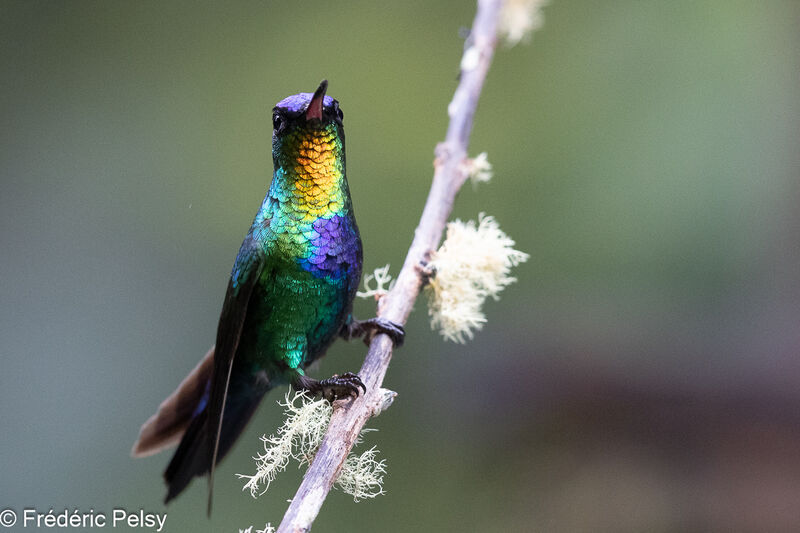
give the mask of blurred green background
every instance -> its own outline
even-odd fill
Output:
[[[470,153],[487,151],[497,173],[492,183],[461,191],[453,217],[474,218],[482,211],[492,214],[532,259],[514,272],[520,281],[487,306],[488,324],[466,347],[446,343],[429,328],[422,299],[407,326],[408,340],[393,361],[385,384],[400,393],[393,407],[373,422],[364,446],[378,445],[388,464],[384,496],[361,504],[334,490],[313,531],[800,531],[800,236],[799,191],[800,2],[792,1],[555,1],[545,9],[545,24],[529,44],[498,51],[476,115]],[[349,182],[365,244],[366,269],[402,263],[430,183],[434,144],[443,138],[463,42],[458,32],[472,23],[474,2],[43,2],[2,0],[0,9],[0,508],[164,511],[161,473],[170,455],[132,461],[127,455],[140,426],[211,345],[231,263],[271,178],[270,108],[285,95],[312,90],[324,76],[346,114]],[[262,498],[253,501],[233,474],[252,471],[260,434],[273,432],[282,419],[274,392],[218,472],[214,516],[205,519],[206,483],[197,480],[168,510],[167,531],[230,531],[280,520],[302,473],[291,467]],[[314,375],[357,369],[365,353],[363,344],[337,343]],[[371,302],[359,302],[358,315],[374,313]]]

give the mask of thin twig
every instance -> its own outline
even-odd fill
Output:
[[[378,315],[404,325],[423,286],[423,278],[419,268],[441,240],[447,219],[452,209],[456,194],[466,179],[462,164],[467,155],[468,141],[479,96],[495,50],[498,18],[504,0],[478,0],[478,9],[462,60],[460,81],[448,110],[451,117],[445,141],[437,146],[433,182],[414,238],[395,286],[380,302]],[[382,383],[392,356],[392,341],[382,333],[374,338],[359,374],[367,388],[367,392],[354,401],[337,406],[331,419],[327,433],[278,529],[278,533],[297,533],[309,531],[348,454],[367,420],[377,413],[375,406],[383,403],[379,397]]]

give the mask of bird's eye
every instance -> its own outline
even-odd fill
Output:
[[[342,121],[343,119],[343,111],[339,108],[337,106],[336,113],[337,117],[339,121]]]
[[[281,116],[277,113],[273,115],[273,126],[276,131],[280,129],[283,124],[283,120]]]

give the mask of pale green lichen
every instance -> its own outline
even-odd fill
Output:
[[[368,298],[372,297],[378,299],[386,294],[394,285],[394,281],[389,273],[389,263],[383,267],[375,269],[372,274],[365,274],[363,281],[365,291],[357,291],[356,295],[361,298]],[[375,281],[375,289],[370,286],[372,281]]]
[[[286,419],[275,435],[261,437],[265,452],[255,455],[256,473],[252,475],[236,474],[241,479],[247,479],[243,489],[248,489],[254,498],[265,493],[278,473],[285,470],[291,459],[297,461],[299,465],[310,465],[326,432],[333,409],[330,403],[324,399],[315,400],[301,390],[293,395],[287,393],[284,403],[278,403],[286,408]],[[373,448],[358,455],[351,453],[347,458],[335,483],[344,492],[353,496],[355,501],[366,498],[372,498],[383,493],[382,485],[385,462],[374,460],[378,450]]]
[[[308,457],[312,456],[321,441],[328,424],[332,410],[330,403],[323,399],[314,400],[301,391],[292,397],[287,393],[284,404],[279,404],[285,407],[287,417],[283,425],[275,435],[261,437],[265,451],[254,457],[258,471],[253,475],[236,474],[240,479],[249,479],[242,489],[249,489],[253,498],[266,492],[278,473],[285,470],[290,460],[294,459],[301,463],[308,462]]]
[[[355,501],[366,498],[373,498],[384,493],[383,488],[383,475],[385,471],[385,460],[375,461],[378,450],[374,447],[358,455],[351,454],[346,460],[336,482],[337,486],[346,493],[352,495]]]
[[[439,331],[446,339],[462,344],[472,338],[475,330],[481,329],[486,319],[481,307],[488,296],[498,300],[500,291],[517,279],[510,276],[510,269],[527,260],[529,255],[514,249],[515,242],[501,230],[494,218],[480,213],[477,225],[474,221],[462,222],[458,220],[448,223],[445,241],[433,254],[427,266],[433,276],[426,288],[431,327]]]

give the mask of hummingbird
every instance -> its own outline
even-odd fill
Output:
[[[145,423],[131,452],[134,457],[149,456],[178,443],[177,449],[164,473],[167,489],[165,504],[182,492],[194,477],[209,474],[208,511],[210,515],[215,464],[224,458],[253,415],[264,395],[272,388],[286,384],[332,401],[349,396],[356,396],[366,388],[358,376],[349,372],[319,381],[306,375],[305,368],[322,356],[336,337],[369,339],[377,333],[387,333],[398,347],[406,334],[400,325],[381,318],[358,321],[352,315],[353,301],[362,273],[362,244],[354,213],[346,176],[343,113],[337,100],[326,94],[328,82],[324,79],[314,93],[299,93],[279,101],[273,110],[272,156],[274,169],[271,184],[235,259],[219,319],[215,345]]]

